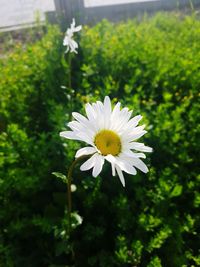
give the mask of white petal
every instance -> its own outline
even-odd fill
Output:
[[[139,158],[146,158],[146,155],[143,153],[135,153],[130,150],[125,150],[122,154],[122,156],[128,157]]]
[[[73,112],[72,115],[74,118],[84,126],[84,128],[94,131],[96,131],[95,126],[96,125],[94,125],[85,117],[79,113],[77,112]]]
[[[111,163],[115,163],[114,164],[116,163],[116,159],[113,155],[109,154],[110,155],[105,156],[105,159]]]
[[[148,131],[144,130],[139,133],[135,134],[132,136],[132,140],[134,140],[138,139],[143,136],[143,135],[147,133],[147,132]]]
[[[142,116],[140,115],[138,115],[134,117],[130,120],[128,122],[125,127],[126,131],[128,128],[132,129],[137,126],[139,122],[142,118]]]
[[[93,106],[96,111],[97,116],[96,120],[96,124],[97,124],[99,129],[105,128],[104,127],[104,120],[105,122],[104,116],[105,118],[104,111],[104,106],[102,102],[98,101],[94,104],[97,104]]]
[[[116,166],[117,173],[123,186],[125,187],[125,182],[123,174],[119,166]]]
[[[74,39],[69,39],[69,46],[71,50],[70,52],[73,52],[77,53],[76,49],[78,48],[78,43],[73,40]]]
[[[130,174],[136,175],[136,173],[137,173],[135,168],[131,165],[131,163],[126,160],[120,159],[121,158],[117,159],[117,161],[116,165],[119,166],[120,169]]]
[[[115,166],[116,161],[115,157],[111,155],[107,155],[105,158],[107,161],[111,163],[112,171],[112,175],[115,176],[116,175]]]
[[[106,112],[104,113],[109,114],[110,114],[112,110],[110,98],[107,96],[106,96],[104,100],[104,107]]]
[[[107,109],[110,113],[111,111],[111,102],[109,96],[105,96],[104,101],[104,105],[105,109]]]
[[[83,128],[82,124],[81,124],[77,121],[72,121],[68,123],[67,126],[69,127],[74,131],[81,131],[79,130]]]
[[[92,144],[94,142],[92,141],[95,134],[95,132],[91,127],[87,127],[87,125],[82,124],[84,123],[80,123],[77,121],[73,121],[69,123],[68,122],[68,127],[70,127],[72,129],[76,136],[78,136],[80,140],[81,140],[88,143]]]
[[[71,28],[75,27],[75,18],[72,19]]]
[[[88,132],[82,133],[84,132],[79,132],[75,134],[80,138],[78,139],[82,140],[84,142],[89,143],[87,144],[93,145],[93,136]]]
[[[115,106],[112,112],[111,118],[114,123],[116,121],[120,111],[120,103],[118,102]]]
[[[143,161],[138,158],[139,159],[132,158],[132,160],[131,161],[134,166],[142,171],[142,172],[147,173],[149,171],[147,167],[144,163]]]
[[[104,163],[104,157],[100,155],[95,154],[97,155],[96,157],[94,166],[93,171],[92,173],[93,177],[97,177],[101,171]]]
[[[123,130],[131,116],[132,112],[131,110],[130,112],[128,108],[124,108],[120,111],[119,109],[118,113],[116,110],[115,116],[112,116],[111,130],[112,129],[116,131],[120,134],[124,132],[124,130]]]
[[[130,136],[135,136],[133,135],[137,136],[138,135],[144,130],[145,126],[145,125],[140,126],[136,127],[135,126],[133,127],[131,126],[127,127],[127,124],[123,127],[121,135],[124,137],[126,137],[124,138],[128,140],[132,140],[134,139]]]
[[[132,142],[128,144],[131,149],[133,149],[144,152],[151,152],[154,150],[150,147],[146,146],[142,143],[134,142]]]
[[[60,136],[68,139],[77,140],[81,140],[73,133],[75,132],[69,131],[62,131],[64,132],[60,132]]]
[[[63,45],[66,46],[70,45],[69,44],[68,36],[65,36],[63,41]]]
[[[68,45],[65,51],[65,53],[68,53],[69,49]]]
[[[88,103],[87,103],[85,107],[86,114],[88,118],[89,122],[94,127],[92,128],[96,130],[94,131],[98,131],[99,129],[97,119],[97,115],[93,107],[93,106]]]
[[[104,108],[104,107],[103,103],[101,101],[97,101],[96,103],[100,109],[102,112]]]
[[[86,147],[79,149],[76,153],[75,157],[77,158],[80,157],[84,155],[88,155],[92,154],[96,152],[96,149],[93,147]]]
[[[82,29],[82,25],[80,25],[74,28],[74,32],[77,32],[81,30]]]
[[[110,125],[111,108],[111,102],[109,97],[107,95],[104,100],[104,127],[108,129]]]
[[[133,128],[132,133],[138,133],[142,131],[143,129],[144,131],[145,125],[141,125],[141,126],[134,127],[134,130]]]
[[[96,157],[96,154],[95,154],[84,163],[80,166],[80,170],[82,171],[85,171],[90,169],[94,166]]]
[[[134,175],[138,174],[137,173],[136,169],[127,162],[124,162],[124,167],[123,171],[124,171],[130,174]]]
[[[124,141],[130,142],[140,138],[141,137],[148,132],[145,130],[143,130],[136,133],[126,134],[124,134],[121,136]]]
[[[74,49],[78,48],[78,43],[72,39],[70,40],[71,42],[72,49]]]
[[[116,174],[115,164],[113,163],[111,163],[112,173],[113,176],[117,175]]]
[[[73,36],[73,30],[70,28],[68,28],[66,32],[66,36],[71,39]]]
[[[72,115],[76,120],[82,123],[83,123],[88,120],[84,117],[84,116],[77,112],[73,112]]]

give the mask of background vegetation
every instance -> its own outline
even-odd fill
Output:
[[[0,267],[7,267],[52,267],[71,266],[70,253],[73,245],[75,257],[75,266],[126,267],[175,267],[200,266],[199,239],[200,216],[199,212],[200,200],[199,188],[200,184],[199,164],[200,152],[199,136],[200,130],[199,96],[200,78],[200,21],[193,15],[184,17],[177,14],[162,13],[150,18],[144,18],[142,22],[132,21],[115,25],[105,21],[92,28],[86,28],[82,31],[79,54],[72,58],[72,78],[73,92],[67,88],[68,67],[66,59],[67,55],[63,56],[62,35],[56,26],[48,27],[42,38],[35,43],[26,45],[20,45],[0,60],[0,134],[0,226]],[[139,173],[135,176],[126,175],[126,189],[122,188],[118,177],[112,177],[109,165],[105,166],[104,170],[97,179],[93,179],[90,172],[80,172],[78,167],[74,173],[74,179],[77,189],[73,194],[74,228],[70,243],[66,230],[67,219],[66,208],[66,182],[51,175],[53,171],[65,172],[74,157],[75,152],[81,145],[76,142],[60,140],[59,133],[71,118],[71,111],[75,110],[84,113],[84,103],[102,99],[109,94],[114,103],[118,100],[134,111],[134,115],[141,113],[149,131],[142,140],[148,145],[153,147],[154,151],[146,161],[151,171],[146,175]],[[78,214],[83,218],[82,225],[80,218]]]

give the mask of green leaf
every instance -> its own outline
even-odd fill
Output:
[[[53,175],[60,179],[65,183],[67,183],[67,177],[63,174],[59,172],[52,172]]]
[[[170,197],[176,197],[181,195],[183,187],[182,185],[176,185],[173,189],[171,193],[170,192]]]
[[[147,267],[162,267],[161,262],[161,260],[156,256],[154,257],[153,257]]]

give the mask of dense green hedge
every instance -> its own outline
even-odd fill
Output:
[[[63,59],[61,44],[61,36],[57,28],[50,28],[42,40],[31,46],[26,47],[22,52],[22,47],[5,59],[1,60],[0,85],[1,102],[0,107],[1,128],[0,145],[1,149],[0,156],[0,198],[1,202],[0,219],[1,228],[0,243],[0,266],[12,267],[31,266],[37,267],[48,266],[54,267],[70,265],[70,244],[73,244],[75,256],[75,266],[126,267],[130,266],[153,267],[177,267],[200,266],[198,229],[200,225],[200,216],[199,212],[200,200],[199,186],[200,182],[199,169],[200,147],[199,143],[200,131],[199,99],[200,76],[200,21],[194,16],[181,17],[177,14],[162,14],[149,18],[144,18],[142,22],[132,21],[115,25],[104,21],[92,28],[86,28],[82,31],[79,54],[73,58],[72,81],[74,92],[69,105],[69,90],[65,88],[67,67]],[[79,169],[75,169],[74,180],[78,190],[73,193],[73,209],[83,217],[83,223],[73,231],[70,243],[65,232],[67,218],[65,211],[66,199],[65,190],[66,184],[51,175],[52,171],[64,171],[72,160],[76,150],[81,145],[76,142],[60,140],[58,133],[70,118],[71,109],[84,112],[80,107],[86,102],[104,98],[105,95],[110,95],[114,103],[118,100],[133,110],[135,115],[142,114],[148,130],[143,140],[147,145],[154,147],[154,151],[146,161],[151,171],[146,175],[139,173],[135,176],[126,175],[126,189],[122,187],[117,177],[112,177],[109,165],[105,166],[104,170],[97,179],[92,178],[90,172],[81,173]]]
[[[150,19],[146,19],[141,23],[131,21],[117,25],[110,24],[106,21],[84,32],[82,36],[82,46],[84,58],[82,86],[87,94],[94,94],[102,96],[107,94],[118,99],[133,110],[135,114],[144,114],[144,120],[148,126],[149,132],[144,139],[146,143],[154,148],[151,158],[150,168],[150,175],[127,178],[127,187],[125,192],[121,191],[120,198],[115,191],[112,197],[105,191],[106,197],[112,198],[111,211],[115,213],[116,221],[109,221],[115,231],[112,238],[114,248],[113,253],[117,266],[193,266],[200,265],[199,250],[200,241],[198,237],[200,196],[199,191],[200,178],[199,173],[199,161],[200,155],[199,148],[200,126],[199,104],[200,72],[200,22],[193,15],[182,18],[176,14],[161,14]],[[104,174],[101,179],[105,179]],[[105,264],[101,266],[110,266]]]
[[[57,168],[63,170],[64,166],[63,157],[63,150],[58,133],[64,122],[64,107],[66,100],[61,84],[65,82],[65,75],[62,60],[63,49],[61,40],[62,36],[57,27],[49,27],[47,33],[43,32],[43,38],[34,44],[17,44],[13,52],[4,55],[0,63],[0,93],[1,97],[0,106],[0,200],[1,205],[0,214],[0,266],[4,267],[17,266],[41,266],[46,262],[50,262],[54,251],[55,238],[53,233],[55,226],[61,224],[65,202],[55,209],[53,205],[53,192],[61,191],[62,186],[56,183],[51,174]],[[56,213],[55,217],[49,215],[51,210]],[[54,222],[58,219],[58,224]]]

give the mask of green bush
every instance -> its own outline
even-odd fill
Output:
[[[88,254],[87,259],[91,257],[93,260],[90,266],[99,266],[101,261],[103,266],[112,266],[112,264],[103,262],[104,254],[106,259],[110,256],[115,262],[113,266],[195,266],[199,265],[199,239],[198,235],[199,217],[199,165],[200,151],[199,147],[200,119],[199,111],[200,63],[200,39],[199,35],[200,21],[194,16],[181,17],[177,14],[165,14],[161,13],[152,18],[146,18],[142,22],[132,21],[115,25],[104,21],[92,28],[88,28],[82,33],[81,45],[83,57],[81,87],[84,93],[88,95],[90,99],[102,98],[106,94],[128,106],[134,110],[134,115],[142,114],[149,131],[143,140],[155,150],[151,156],[150,171],[148,175],[138,175],[134,177],[127,177],[126,181],[127,185],[125,191],[117,186],[115,181],[109,179],[110,174],[108,170],[102,176],[101,203],[102,213],[95,224],[102,228],[102,232],[99,246],[103,244],[100,250],[96,250],[92,256],[85,250],[86,244],[83,251]],[[106,241],[102,244],[102,236],[109,237],[109,251],[106,246]],[[98,240],[96,236],[90,242],[89,247]],[[89,225],[82,223],[87,230]],[[107,199],[107,203],[103,209],[103,204]],[[106,188],[102,187],[106,183]]]
[[[40,41],[23,49],[19,48],[11,55],[1,61],[0,84],[1,101],[0,106],[1,129],[0,142],[0,198],[1,202],[0,219],[1,228],[0,243],[0,266],[12,267],[31,266],[37,267],[46,266],[54,267],[73,266],[70,255],[73,244],[75,262],[74,266],[126,267],[130,266],[153,267],[183,267],[200,265],[199,248],[200,242],[198,234],[200,219],[199,210],[200,200],[199,185],[200,187],[199,164],[200,153],[199,138],[200,129],[199,125],[200,49],[200,21],[194,16],[180,16],[176,14],[163,13],[150,18],[144,18],[142,22],[130,21],[124,23],[114,24],[104,21],[92,28],[87,27],[82,31],[79,54],[72,58],[72,82],[74,93],[62,86],[67,84],[66,74],[68,67],[63,58],[62,37],[57,28],[52,27]],[[76,150],[82,145],[77,142],[61,140],[58,134],[70,119],[71,110],[85,113],[83,107],[85,102],[103,99],[105,95],[110,95],[114,103],[118,100],[133,110],[134,115],[142,113],[148,132],[142,140],[148,145],[154,147],[154,152],[145,160],[151,171],[147,174],[138,173],[136,176],[126,175],[126,188],[122,188],[119,179],[111,175],[109,164],[105,165],[103,171],[97,179],[93,179],[90,172],[80,172],[79,167],[74,171],[73,180],[77,187],[77,191],[73,193],[73,211],[77,211],[83,218],[83,223],[74,230],[70,241],[65,231],[67,220],[65,209],[66,205],[66,182],[51,175],[52,171],[65,172],[73,158]]]
[[[1,231],[0,236],[0,266],[41,266],[46,262],[50,262],[54,251],[55,239],[54,232],[62,221],[65,202],[61,201],[62,206],[57,200],[65,196],[61,184],[56,183],[50,172],[56,169],[64,170],[63,149],[58,133],[64,122],[64,106],[67,99],[61,86],[61,81],[65,83],[65,74],[62,62],[62,55],[63,51],[60,30],[56,27],[48,27],[47,33],[43,32],[43,38],[34,44],[17,44],[15,49],[7,54],[1,59],[0,86],[0,93],[1,97],[0,106],[0,198],[1,205],[0,216]]]

